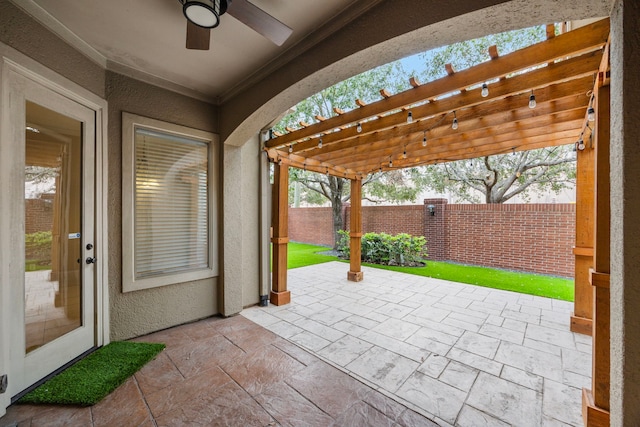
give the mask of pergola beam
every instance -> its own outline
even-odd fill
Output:
[[[536,109],[522,108],[523,97],[518,97],[500,102],[502,108],[496,108],[497,112],[486,116],[478,109],[463,110],[458,115],[459,127],[456,131],[452,129],[449,121],[441,123],[438,127],[433,127],[440,119],[424,120],[412,127],[413,131],[396,128],[384,132],[368,135],[357,140],[349,140],[320,149],[312,158],[322,161],[329,161],[333,158],[345,159],[350,156],[365,152],[370,153],[386,147],[395,147],[412,142],[421,143],[424,131],[429,130],[428,138],[459,135],[465,132],[499,126],[513,122],[528,123],[534,126],[547,118],[546,125],[549,119],[562,118],[562,116],[556,116],[552,115],[575,109],[582,109],[582,117],[590,99],[584,95],[586,88],[582,93],[549,102],[539,103]],[[515,105],[519,105],[520,109],[514,109]],[[527,121],[532,118],[537,120]]]
[[[555,37],[490,61],[400,93],[350,111],[271,140],[265,144],[267,148],[281,147],[289,143],[319,134],[397,109],[401,109],[424,100],[440,96],[536,66],[549,63],[555,60],[599,49],[607,42],[609,30],[609,20],[605,19]]]
[[[562,95],[554,93],[556,88],[564,85],[575,93],[579,90],[585,92],[593,86],[593,77],[601,61],[602,52],[595,52],[564,61],[492,84],[489,97],[484,98],[476,91],[470,91],[451,96],[434,103],[428,103],[412,108],[413,123],[407,125],[407,112],[399,112],[362,124],[362,132],[358,132],[353,126],[337,132],[333,132],[322,136],[325,151],[333,144],[339,141],[352,138],[358,139],[365,138],[372,133],[380,139],[387,138],[383,131],[394,128],[399,132],[410,132],[416,128],[425,127],[420,119],[432,117],[480,105],[490,107],[493,102],[497,102],[508,97],[526,94],[526,98],[522,102],[521,106],[526,106],[528,102],[529,91],[533,88],[537,88],[537,98],[542,102]],[[293,145],[293,151],[297,153],[303,151],[318,149],[318,141],[315,137],[307,141],[297,143]],[[487,115],[485,111],[478,115]]]

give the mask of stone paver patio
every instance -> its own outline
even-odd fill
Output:
[[[591,364],[591,338],[569,332],[569,321],[573,303],[363,267],[365,282],[355,283],[346,281],[348,266],[339,261],[291,270],[288,274],[288,285],[292,295],[292,303],[284,306],[254,307],[243,311],[242,315],[308,350],[374,388],[445,426],[581,426],[581,387],[590,388]]]

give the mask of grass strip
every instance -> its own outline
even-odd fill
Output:
[[[362,264],[375,268],[440,279],[498,289],[569,301],[574,301],[574,283],[572,279],[537,274],[517,272],[485,267],[464,265],[445,262],[427,261],[427,265],[423,267],[409,267],[387,266],[366,263]],[[329,250],[325,247],[320,246],[296,243],[290,243],[288,250],[288,268],[294,268],[337,260],[336,256],[323,255],[315,253]]]
[[[332,248],[314,245],[291,242],[288,245],[288,254],[287,263],[288,269],[292,269],[305,266],[318,264],[337,260],[338,258],[334,256],[320,254],[316,252],[321,252],[330,250]]]
[[[497,289],[510,291],[568,301],[574,301],[574,281],[571,279],[528,273],[515,272],[506,270],[433,261],[427,261],[427,265],[423,267],[409,267],[385,266],[367,263],[363,264],[370,267],[435,278]]]
[[[21,398],[18,403],[45,404],[62,404],[86,406],[90,406],[97,403],[123,383],[143,366],[150,361],[165,348],[165,344],[132,342],[113,342],[92,353],[41,385]]]

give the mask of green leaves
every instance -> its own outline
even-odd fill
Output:
[[[423,265],[423,260],[427,257],[426,238],[422,236],[412,236],[406,233],[402,233],[395,235],[391,235],[384,233],[365,233],[361,239],[361,247],[362,261],[381,265],[412,266]],[[343,258],[350,258],[350,244],[349,232],[344,230],[339,230],[340,238],[337,248]]]

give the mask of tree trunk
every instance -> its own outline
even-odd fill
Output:
[[[334,240],[333,249],[336,250],[338,242],[340,238],[338,231],[344,229],[342,210],[343,204],[341,194],[335,194],[334,192],[331,202],[332,207],[333,227]]]

